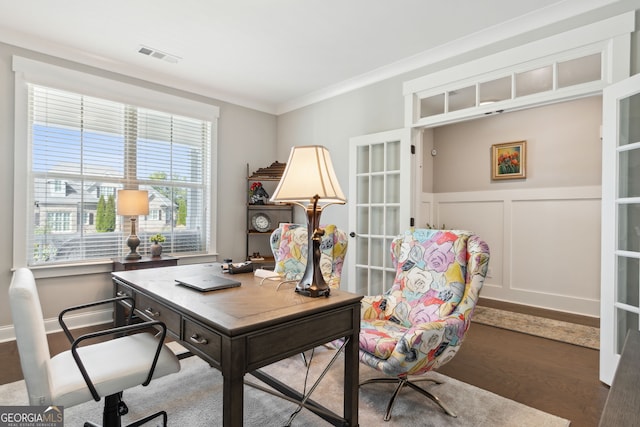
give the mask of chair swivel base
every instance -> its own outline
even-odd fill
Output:
[[[397,386],[392,395],[385,412],[384,421],[389,421],[391,417],[391,413],[396,399],[398,395],[404,386],[408,386],[413,389],[419,392],[431,400],[443,409],[444,412],[448,415],[454,418],[458,416],[446,406],[439,398],[428,391],[416,385],[415,382],[430,381],[438,385],[442,384],[442,382],[429,378],[421,378],[410,381],[406,375],[403,375],[396,378],[385,377],[381,378],[375,378],[363,381],[359,384],[360,386],[373,383],[397,383]]]
[[[126,405],[122,400],[122,392],[104,397],[105,403],[103,414],[103,426],[90,422],[85,422],[83,427],[121,427],[121,416],[128,414],[128,409]],[[162,426],[167,427],[167,413],[164,411],[160,411],[127,425],[126,427],[138,427],[158,417],[162,416],[163,422]]]

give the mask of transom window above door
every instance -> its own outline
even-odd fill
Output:
[[[631,12],[530,43],[524,46],[499,52],[455,67],[432,73],[404,83],[405,107],[405,127],[430,127],[495,113],[599,94],[606,86],[629,76],[629,56],[619,53],[630,52],[630,35],[635,29],[634,16]]]

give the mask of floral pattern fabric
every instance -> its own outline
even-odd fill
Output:
[[[283,276],[285,280],[300,280],[306,268],[308,244],[307,229],[306,225],[285,223],[280,225],[271,235],[270,243],[276,262],[274,271]],[[321,239],[320,248],[321,253],[320,268],[327,284],[333,288],[339,287],[342,270],[347,248],[347,236],[345,232],[339,229],[334,225],[327,225],[322,227],[325,232]]]
[[[360,338],[360,361],[391,376],[411,375],[420,374],[437,368],[450,360],[458,350],[469,327],[471,317],[486,275],[490,255],[488,245],[477,236],[467,231],[450,230],[413,229],[398,237],[391,243],[391,256],[396,273],[392,287],[382,295],[364,297],[362,301],[362,314]]]

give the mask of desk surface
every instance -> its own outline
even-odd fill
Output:
[[[276,291],[279,282],[267,280],[261,285],[261,278],[257,278],[251,273],[228,275],[222,272],[220,264],[216,263],[189,265],[144,270],[116,272],[111,274],[136,289],[146,291],[162,302],[209,324],[213,324],[219,330],[230,336],[241,334],[270,325],[275,325],[297,317],[302,312],[309,314],[326,311],[334,307],[339,307],[360,301],[361,296],[333,289],[329,297],[310,298],[294,292],[295,284],[284,284]],[[241,287],[204,292],[200,292],[176,284],[175,279],[183,279],[195,276],[205,276],[212,274],[220,275],[241,281]]]

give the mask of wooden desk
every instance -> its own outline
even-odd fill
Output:
[[[268,282],[263,285],[251,273],[229,276],[242,282],[241,287],[202,293],[175,284],[175,279],[210,274],[222,274],[220,264],[200,264],[112,273],[115,294],[126,294],[135,297],[137,313],[143,317],[164,321],[169,334],[192,352],[221,371],[223,378],[223,426],[242,426],[244,375],[270,364],[341,337],[351,338],[345,348],[344,369],[344,415],[328,421],[334,425],[358,426],[358,378],[359,372],[358,347],[361,296],[333,289],[329,297],[313,298],[301,296],[288,286],[276,291],[277,282]]]

